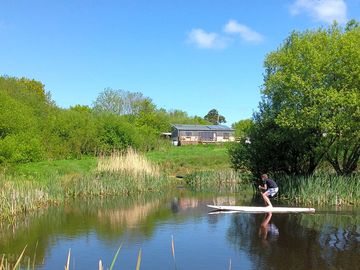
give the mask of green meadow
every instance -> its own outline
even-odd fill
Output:
[[[225,144],[220,145],[212,144],[206,145],[190,145],[178,147],[172,147],[166,150],[150,151],[146,155],[150,160],[160,165],[160,167],[170,175],[179,175],[183,176],[187,174],[199,171],[217,171],[230,169],[231,164],[227,152],[227,145]]]

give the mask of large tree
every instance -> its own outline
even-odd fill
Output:
[[[219,114],[219,112],[215,109],[211,109],[204,117],[204,119],[214,124],[226,123],[225,117]]]
[[[359,46],[360,42],[360,29],[357,24],[352,21],[347,25],[346,30],[336,24],[327,29],[321,28],[315,31],[293,32],[278,50],[269,54],[265,61],[266,74],[263,92],[264,96],[264,102],[270,105],[274,115],[275,122],[281,127],[299,131],[311,131],[306,139],[313,141],[317,146],[324,146],[313,149],[315,159],[321,159],[324,155],[339,174],[349,174],[355,170],[360,156],[360,54]]]
[[[101,92],[93,104],[94,111],[101,112],[106,112],[115,114],[120,115],[136,115],[143,111],[149,112],[154,110],[156,106],[155,106],[150,98],[146,97],[140,92],[131,92],[119,89],[120,90],[115,90],[110,88],[106,88],[103,92]]]
[[[357,22],[351,21],[344,29],[336,24],[326,29],[309,30],[302,32],[293,32],[277,50],[268,54],[265,60],[265,70],[262,101],[259,106],[260,111],[254,114],[254,125],[249,132],[251,144],[237,146],[239,150],[233,150],[232,155],[235,167],[246,163],[256,172],[263,170],[281,171],[294,174],[311,174],[322,160],[328,160],[339,174],[349,174],[356,170],[360,155],[360,30]],[[235,153],[245,152],[250,161],[244,163],[242,156]]]

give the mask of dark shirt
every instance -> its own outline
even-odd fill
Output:
[[[264,182],[264,184],[266,184],[268,189],[271,188],[276,188],[278,187],[275,181],[271,179],[266,179]]]

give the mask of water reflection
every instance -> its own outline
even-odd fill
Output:
[[[340,214],[332,216],[331,222],[326,223],[325,220],[329,220],[327,213],[311,215],[301,214],[268,214],[264,216],[257,214],[240,214],[234,215],[227,233],[227,239],[232,245],[240,250],[247,252],[248,256],[252,258],[253,265],[255,269],[287,269],[291,268],[298,269],[353,269],[353,264],[358,261],[358,257],[360,253],[359,245],[360,241],[359,234],[359,225],[343,222],[348,218]]]
[[[118,243],[125,232],[138,238],[150,238],[155,228],[154,222],[167,218],[172,215],[170,209],[161,206],[166,204],[168,198],[160,196],[148,196],[150,197],[126,198],[94,199],[69,202],[26,217],[10,224],[1,223],[0,238],[0,254],[6,254],[9,261],[15,263],[23,248],[27,245],[25,253],[25,258],[35,258],[35,264],[42,264],[48,250],[61,239],[75,239],[84,235],[89,235],[94,234],[103,241]]]
[[[174,235],[178,267],[184,269],[225,269],[230,258],[233,269],[351,269],[358,263],[360,236],[360,212],[319,211],[315,214],[210,214],[206,204],[239,205],[249,205],[259,203],[238,194],[226,196],[206,195],[196,194],[184,191],[161,195],[157,194],[148,197],[95,199],[70,202],[30,216],[11,224],[1,224],[0,237],[0,255],[5,254],[14,263],[22,250],[27,244],[26,257],[34,261],[38,268],[47,269],[59,268],[65,263],[67,248],[72,247],[73,252],[94,254],[93,262],[89,263],[89,268],[96,268],[96,260],[107,255],[110,262],[120,242],[125,242],[126,248],[120,253],[135,259],[122,259],[123,269],[134,269],[133,265],[127,265],[128,261],[135,263],[138,249],[144,247],[142,269],[171,268],[172,260],[170,249],[171,236]],[[84,269],[89,257],[77,255],[78,265],[77,269]],[[63,253],[57,254],[60,249]]]
[[[275,240],[277,239],[279,235],[279,231],[275,224],[270,222],[271,220],[272,214],[271,212],[264,214],[264,218],[260,226],[259,231],[259,236],[263,241],[265,244],[267,240]]]

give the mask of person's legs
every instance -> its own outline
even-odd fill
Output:
[[[270,195],[266,192],[263,193],[261,193],[264,200],[266,206],[268,206],[272,207],[272,205],[268,196]]]

